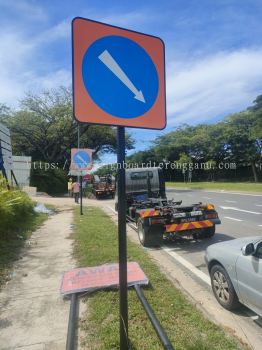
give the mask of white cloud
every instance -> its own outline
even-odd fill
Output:
[[[71,36],[71,19],[65,19],[39,35],[36,41],[38,44],[49,43],[53,42],[57,40],[65,39],[70,40]]]
[[[24,97],[25,93],[29,91],[36,92],[60,86],[60,85],[67,86],[71,83],[71,71],[62,67],[56,70],[51,66],[47,67],[43,66],[40,73],[38,68],[36,58],[40,56],[46,42],[51,42],[46,38],[51,37],[52,28],[46,32],[42,32],[37,36],[30,38],[23,33],[13,28],[5,29],[0,30],[0,64],[1,68],[0,73],[0,103],[5,103],[14,107],[18,106],[20,100]],[[63,22],[59,23],[61,24],[54,27],[52,41],[58,40],[63,34]],[[44,55],[43,60],[44,63]]]
[[[105,16],[97,15],[92,16],[92,18],[96,18],[97,20],[105,23],[109,23],[116,26],[125,27],[136,28],[141,30],[141,26],[143,26],[148,23],[151,23],[158,22],[162,16],[160,15],[162,14],[156,14],[152,13],[149,9],[147,12],[141,11],[135,11],[122,13],[110,14]]]
[[[60,69],[56,71],[55,71],[43,76],[39,77],[36,75],[33,76],[30,83],[28,85],[28,90],[34,91],[36,89],[40,91],[43,90],[47,90],[57,88],[61,86],[69,86],[71,83],[71,71],[64,69]]]
[[[251,104],[254,99],[257,95],[262,93],[262,48],[256,49],[242,50],[230,52],[221,52],[214,55],[196,61],[190,60],[186,62],[171,62],[167,68],[167,108],[169,119],[169,125],[184,123],[195,123],[211,121],[216,117],[244,109]]]
[[[35,21],[43,20],[47,20],[47,15],[43,8],[38,5],[36,5],[29,1],[21,0],[14,1],[6,0],[0,0],[0,7],[11,12],[20,14],[19,15],[19,20],[21,20],[21,17]]]

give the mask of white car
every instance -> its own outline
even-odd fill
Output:
[[[211,279],[212,288],[215,296],[219,303],[225,308],[229,310],[235,309],[242,303],[262,317],[262,236],[257,237],[252,237],[236,239],[211,245],[207,248],[205,258]]]

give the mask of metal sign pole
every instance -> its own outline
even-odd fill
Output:
[[[126,204],[125,181],[125,166],[124,168],[125,160],[125,128],[121,126],[117,130],[117,135],[118,147],[117,151],[118,173],[118,182],[117,180],[118,188],[118,229],[119,251],[119,280],[120,290],[119,294],[120,318],[120,350],[128,350],[128,307],[127,284],[127,256],[126,233]]]
[[[83,215],[83,175],[81,170],[80,179],[80,215]]]
[[[80,185],[80,215],[83,215],[82,206],[82,171],[79,177],[79,175],[77,176],[78,180],[77,180]],[[79,150],[80,147],[80,123],[78,123],[77,132],[77,146]]]

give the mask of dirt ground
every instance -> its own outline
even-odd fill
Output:
[[[41,228],[34,232],[22,253],[21,258],[15,265],[14,269],[11,274],[11,279],[2,290],[0,294],[0,349],[39,350],[64,350],[66,341],[67,329],[69,310],[69,302],[62,298],[59,291],[63,272],[74,267],[75,263],[72,257],[72,241],[69,237],[71,233],[72,215],[72,208],[62,203],[60,212],[50,217]]]

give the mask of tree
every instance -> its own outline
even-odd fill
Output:
[[[233,162],[238,164],[238,168],[243,167],[251,167],[254,180],[258,182],[258,176],[257,167],[262,161],[262,95],[259,95],[255,100],[252,106],[243,112],[237,113],[227,117],[222,121],[214,124],[202,124],[195,126],[183,125],[168,133],[157,138],[150,149],[133,154],[131,158],[133,160],[137,159],[141,162],[147,159],[158,162],[165,160],[171,162],[179,162],[182,154],[194,160],[194,165],[201,163],[218,164],[222,162]],[[214,178],[214,170],[207,172]],[[203,176],[204,172],[199,171],[199,175]],[[202,169],[202,167],[196,167],[196,169]]]
[[[249,110],[243,112],[232,115],[226,119],[225,124],[225,128],[224,132],[227,143],[226,147],[227,159],[233,161],[237,163],[245,166],[250,165],[253,173],[254,181],[258,183],[258,177],[256,169],[256,163],[260,161],[261,155],[261,149],[253,132],[254,124],[254,113]]]
[[[10,113],[1,113],[0,119],[11,129],[13,148],[14,154],[21,155],[31,155],[33,161],[39,160],[50,163],[65,164],[69,165],[70,153],[70,149],[77,146],[77,132],[78,124],[72,116],[72,106],[71,93],[70,89],[62,87],[57,90],[53,90],[47,91],[39,95],[28,94],[21,104],[21,108],[17,111]],[[94,153],[94,158],[99,158],[104,152],[116,152],[116,129],[113,127],[82,124],[80,128],[80,143],[83,148],[87,147],[93,149]],[[127,134],[126,139],[126,145],[127,149],[133,149],[134,140]]]
[[[257,96],[255,100],[253,102],[253,106],[248,107],[248,110],[255,111],[262,110],[262,95],[258,95],[260,96]]]

